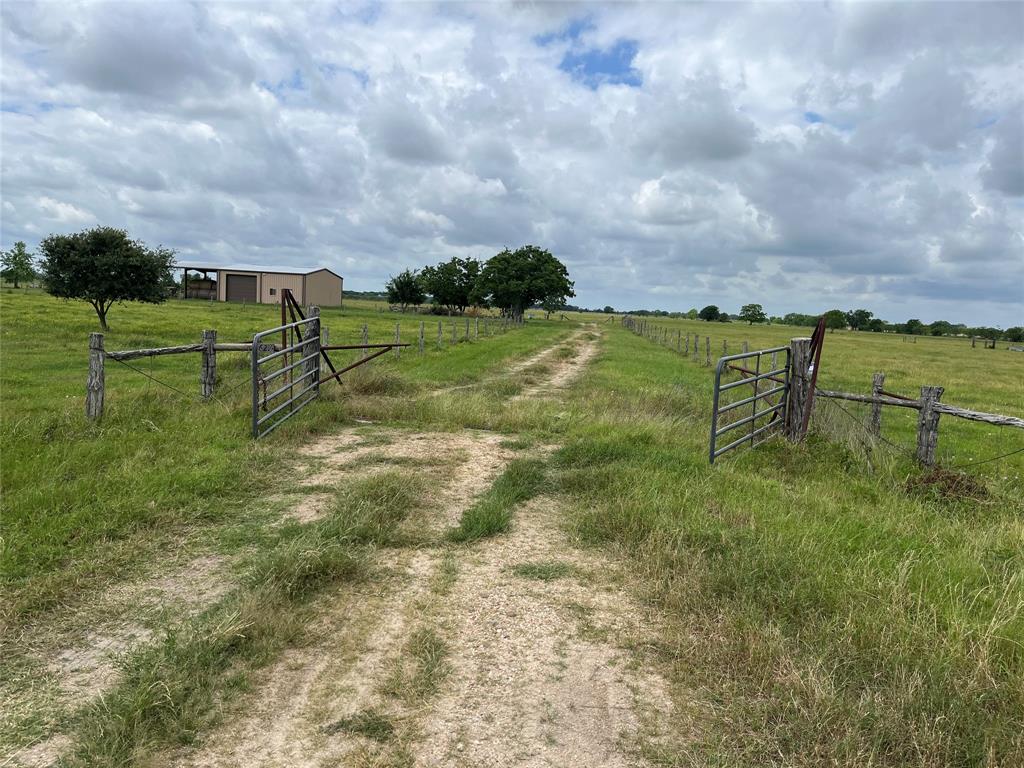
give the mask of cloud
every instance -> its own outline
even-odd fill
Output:
[[[7,3],[2,6],[0,170],[3,174],[2,247],[100,223],[127,228],[133,236],[179,249],[190,258],[331,265],[356,289],[378,287],[391,273],[456,255],[486,257],[503,247],[532,242],[548,247],[569,265],[582,304],[683,309],[713,303],[730,310],[756,300],[773,314],[857,305],[898,320],[914,316],[1003,325],[1020,324],[1024,293],[1024,95],[1018,75],[1024,62],[1024,18],[1012,3],[694,5],[684,13],[672,5],[452,4],[372,4],[358,9],[327,4],[87,4]]]

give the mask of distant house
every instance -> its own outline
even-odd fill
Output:
[[[302,305],[341,306],[343,297],[343,278],[328,268],[277,267],[250,265],[211,266],[199,263],[178,263],[176,267],[183,270],[183,296],[187,298],[256,303],[279,303],[282,289],[290,289],[295,299]]]

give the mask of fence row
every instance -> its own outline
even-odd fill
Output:
[[[101,417],[104,410],[105,388],[105,360],[111,360],[123,363],[140,358],[193,353],[200,353],[199,385],[200,399],[207,400],[215,397],[217,376],[217,352],[253,352],[253,342],[223,343],[217,342],[217,330],[203,330],[199,343],[154,348],[108,351],[104,349],[104,333],[91,333],[89,339],[89,368],[86,386],[85,409],[87,418],[95,420]],[[520,323],[511,318],[469,317],[437,322],[435,338],[433,322],[420,321],[415,344],[402,342],[401,323],[396,323],[393,338],[376,345],[370,343],[370,330],[368,324],[363,324],[360,331],[361,345],[329,345],[330,329],[325,326],[320,326],[320,348],[338,350],[351,348],[363,350],[363,357],[377,356],[392,349],[396,358],[400,357],[403,348],[421,355],[426,353],[428,345],[439,350],[449,346],[501,333]],[[282,344],[258,342],[256,352],[274,354],[282,351]],[[327,360],[322,358],[319,363],[321,374],[326,375]],[[366,347],[382,347],[379,352],[367,352]],[[333,373],[332,378],[350,369],[352,366]],[[312,306],[309,311],[319,313]]]
[[[876,438],[881,437],[883,407],[896,407],[918,410],[916,460],[924,466],[934,466],[939,434],[940,417],[944,415],[998,426],[1024,429],[1024,418],[978,411],[940,402],[945,387],[930,385],[921,387],[917,399],[884,391],[885,373],[874,373],[870,395],[830,390],[816,386],[812,374],[813,366],[807,352],[811,340],[799,338],[791,340],[789,403],[786,407],[786,422],[796,424],[803,414],[804,425],[813,410],[813,396],[871,404],[872,408],[866,426],[867,431]],[[623,325],[638,335],[675,350],[686,357],[691,357],[691,334],[658,326],[644,319],[626,316],[622,320]],[[692,359],[710,367],[712,361],[712,342],[710,336],[705,336],[701,355],[701,336],[694,333],[692,341]],[[754,373],[730,363],[730,368],[751,379],[736,384],[752,383],[756,387]],[[791,439],[800,439],[802,431],[787,426],[786,433]],[[776,350],[766,350],[771,353],[771,369],[777,369]],[[749,353],[749,345],[745,340],[742,344],[743,356]],[[722,357],[728,354],[727,341],[722,342]],[[754,397],[743,402],[755,402],[760,396],[755,389]],[[716,452],[713,444],[712,455]]]

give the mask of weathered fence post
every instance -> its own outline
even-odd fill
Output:
[[[882,409],[882,404],[875,401],[872,405],[868,429],[871,434],[877,437],[881,435]],[[881,396],[884,386],[885,374],[882,372],[877,372],[873,374],[872,387],[872,397],[876,398]]]
[[[90,333],[89,342],[89,366],[86,390],[85,410],[87,418],[94,420],[99,420],[103,416],[105,381],[105,366],[104,335],[100,333]]]
[[[681,354],[681,330],[677,330],[676,337],[676,348],[677,354]]]
[[[368,331],[368,327],[367,323],[362,325],[361,342],[363,346],[368,345],[369,341]],[[364,358],[369,354],[368,350],[364,349],[362,353]]]
[[[474,338],[478,340],[480,333],[480,318],[476,316],[474,327]]]
[[[438,322],[437,343],[437,348],[440,350],[443,346],[443,321],[439,320]]]
[[[394,342],[396,346],[394,348],[394,355],[396,359],[400,358],[401,348],[397,346],[400,342],[400,323],[396,323],[395,326]]]
[[[451,327],[452,329],[452,345],[455,345],[457,342],[457,338],[456,323],[453,318]]]
[[[972,348],[976,348],[976,337],[972,336],[971,339],[971,346]]]
[[[203,348],[200,375],[200,382],[201,396],[205,401],[214,396],[216,376],[216,330],[203,330],[202,335]]]
[[[795,442],[802,438],[805,408],[807,407],[810,382],[808,373],[811,362],[811,338],[792,338],[790,348],[790,363],[789,390],[784,431],[788,439]]]
[[[727,349],[727,340],[723,338],[722,347],[722,355],[725,356],[728,354]]]
[[[711,365],[711,344],[710,335],[706,339],[706,365],[709,366]]]
[[[749,345],[747,341],[743,341],[742,346],[742,353],[747,354],[749,351]]]
[[[938,386],[922,386],[920,390],[920,400],[921,408],[919,414],[917,440],[917,459],[923,465],[929,467],[934,466],[940,414],[934,410],[934,406],[941,398],[945,388]]]
[[[425,351],[425,322],[421,320],[419,329],[418,348],[419,354],[423,355]]]
[[[311,322],[307,323],[302,337],[303,345],[300,350],[300,357],[305,358],[311,355],[316,355],[302,364],[302,371],[304,386],[299,390],[312,386],[317,390],[319,389],[320,375],[320,349],[321,343],[320,310],[318,306],[312,305],[307,308],[306,316]],[[306,378],[310,379],[310,382],[306,382]]]
[[[690,340],[689,333],[688,331],[686,335],[685,342],[684,355],[689,357]]]
[[[469,340],[470,330],[470,319],[466,316],[465,321],[464,340],[467,341]]]

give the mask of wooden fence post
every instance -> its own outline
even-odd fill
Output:
[[[97,420],[102,417],[104,408],[105,368],[104,334],[100,333],[90,333],[89,342],[89,368],[86,389],[85,409],[87,418]]]
[[[711,344],[710,335],[706,339],[706,365],[709,366],[711,365]]]
[[[474,338],[478,340],[480,333],[480,318],[477,316],[474,323]]]
[[[457,342],[457,337],[456,324],[453,318],[451,327],[452,329],[452,345],[455,345]]]
[[[868,429],[871,434],[877,437],[881,435],[882,409],[882,404],[878,402],[872,403],[869,425]],[[885,373],[881,372],[877,372],[873,374],[872,387],[872,396],[876,398],[880,396],[884,388]]]
[[[811,338],[792,338],[790,348],[790,362],[789,391],[784,428],[785,433],[788,439],[795,442],[802,438],[804,414],[807,406],[810,383],[809,370],[811,362]]]
[[[312,321],[308,323],[302,336],[302,342],[309,342],[304,344],[300,351],[300,357],[307,357],[311,355],[316,355],[311,359],[306,361],[302,367],[303,384],[299,391],[311,385],[318,391],[319,385],[321,333],[320,324],[320,307],[313,305],[307,307],[306,318]]]
[[[971,346],[972,348],[976,348],[976,337],[972,336],[971,339]]]
[[[365,346],[369,343],[368,328],[368,324],[363,324],[362,327],[361,339],[362,339],[361,343]],[[369,354],[368,350],[364,349],[362,354],[364,358]]]
[[[425,351],[425,322],[421,320],[419,329],[418,348],[419,354],[423,355]]]
[[[395,328],[394,341],[396,345],[394,348],[394,355],[396,359],[400,358],[401,348],[397,346],[400,342],[400,323],[396,323]]]
[[[920,390],[920,398],[921,408],[919,414],[917,440],[917,460],[926,467],[934,466],[940,414],[934,410],[935,403],[939,402],[944,391],[944,387],[934,386],[922,386]]]
[[[466,316],[465,321],[464,340],[467,341],[469,340],[470,330],[470,319]]]
[[[676,348],[677,354],[681,354],[681,330],[677,330],[676,337]]]
[[[742,346],[742,352],[745,354],[749,352],[749,345],[747,341],[743,341]]]
[[[443,346],[443,321],[439,320],[438,323],[437,344],[437,348],[440,350]]]
[[[690,342],[690,337],[688,331],[685,340],[684,355],[688,357],[689,356]]]
[[[722,349],[722,355],[725,356],[727,355],[727,340],[723,338]]]
[[[204,400],[208,400],[214,396],[216,376],[216,330],[203,330],[202,335],[203,348],[200,375],[200,385],[201,395]]]

